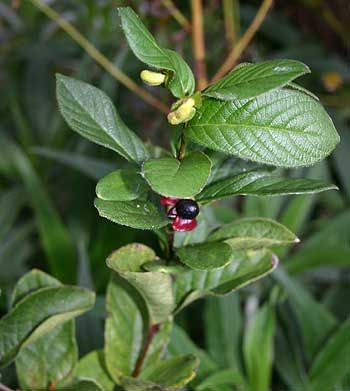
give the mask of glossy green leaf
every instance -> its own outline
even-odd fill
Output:
[[[172,288],[172,279],[170,275],[162,272],[149,272],[142,269],[142,265],[157,258],[153,250],[142,244],[134,243],[115,250],[107,259],[107,264],[111,269],[115,271],[137,289],[145,301],[149,312],[151,324],[156,324],[161,323],[167,320],[172,312],[175,306]]]
[[[199,360],[195,356],[190,354],[190,355],[174,357],[165,360],[159,361],[146,369],[141,373],[140,378],[142,380],[150,381],[163,387],[168,388],[180,388],[192,380],[195,376],[199,364]]]
[[[250,64],[244,63],[237,66],[227,75],[214,84],[209,86],[204,92],[204,95],[223,100],[241,99],[252,98],[269,91],[284,86],[294,79],[302,75],[310,72],[310,69],[304,64],[298,61],[283,59],[281,60],[272,60],[255,64]]]
[[[251,319],[244,336],[243,347],[244,359],[248,376],[249,390],[269,391],[271,388],[271,380],[273,359],[275,324],[276,323],[274,310],[271,306],[265,305],[255,315],[253,319]]]
[[[114,387],[114,382],[110,377],[107,371],[103,351],[99,350],[100,351],[93,351],[89,353],[80,359],[75,370],[75,377],[92,380],[97,384],[98,384],[103,391],[113,391]]]
[[[233,261],[226,266],[217,270],[202,271],[185,268],[181,274],[177,274],[174,284],[175,298],[178,305],[177,311],[198,298],[211,294],[226,294],[236,290],[263,277],[274,270],[278,264],[278,260],[270,251],[266,250],[254,251],[250,250],[248,251],[235,251]]]
[[[287,178],[271,176],[269,172],[261,170],[249,171],[227,178],[214,182],[205,188],[195,199],[204,202],[237,195],[272,196],[295,194],[310,194],[317,193],[329,190],[336,190],[337,186],[327,184],[319,180],[303,178]]]
[[[305,353],[308,358],[312,358],[319,349],[325,338],[337,324],[335,317],[321,304],[316,302],[310,294],[298,283],[287,275],[283,270],[280,269],[273,273],[278,282],[287,292],[289,300],[298,320],[301,329],[304,345]]]
[[[153,159],[144,163],[142,169],[142,174],[154,191],[164,196],[179,197],[192,197],[201,191],[205,185],[210,174],[211,167],[211,163],[208,157],[203,152],[193,152],[180,161],[174,158]]]
[[[69,321],[61,325],[59,325],[27,345],[21,348],[19,353],[15,361],[18,380],[23,390],[38,390],[47,389],[50,384],[61,384],[69,380],[73,373],[74,368],[78,358],[78,350],[75,338],[75,329],[73,321]],[[22,277],[16,285],[12,297],[12,306],[16,305],[28,295],[45,287],[55,287],[63,285],[59,281],[47,274],[38,270],[34,269]],[[51,349],[53,345],[56,349]]]
[[[310,382],[310,390],[315,391],[324,391],[334,389],[349,372],[349,368],[347,364],[350,353],[350,320],[348,319],[339,326],[336,330],[324,344],[314,360],[309,372]]]
[[[287,228],[281,224],[271,219],[263,218],[246,218],[237,220],[230,224],[222,226],[209,236],[209,240],[212,241],[224,240],[228,244],[235,250],[246,249],[256,249],[279,245],[286,245],[299,242],[299,239]]]
[[[95,204],[100,216],[119,224],[131,227],[137,229],[149,229],[151,230],[163,227],[169,223],[169,220],[162,214],[158,210],[155,205],[150,202],[137,200],[138,201],[107,201],[99,199],[95,199]]]
[[[123,7],[118,9],[121,20],[124,33],[128,41],[129,46],[137,58],[148,65],[157,69],[170,71],[170,78],[167,83],[167,85],[174,96],[179,98],[184,96],[193,94],[195,86],[194,76],[190,68],[180,55],[173,51],[162,48],[158,45],[154,38],[144,25],[136,13],[129,7]]]
[[[209,270],[214,269],[221,268],[230,263],[233,257],[233,253],[231,248],[228,244],[221,242],[203,243],[191,245],[185,247],[181,247],[176,249],[176,253],[182,263],[193,269],[202,270]]]
[[[55,287],[43,288],[30,294],[22,300],[6,315],[0,321],[0,365],[2,366],[12,361],[17,355],[20,349],[35,341],[36,339],[49,332],[54,328],[88,310],[93,306],[95,298],[93,293],[84,289],[76,287],[63,286],[61,287]]]
[[[126,159],[135,162],[142,162],[148,158],[148,153],[142,141],[124,124],[110,99],[104,92],[89,84],[61,75],[57,75],[57,97],[60,111],[66,121],[71,128],[82,136],[97,144],[113,150],[118,153]]]
[[[339,137],[330,118],[319,102],[305,94],[292,90],[282,89],[266,93],[253,99],[222,101],[209,98],[204,99],[194,118],[190,121],[185,132],[192,141],[208,148],[234,155],[240,158],[277,166],[288,167],[306,166],[311,165],[323,159],[330,154],[339,141]]]
[[[140,174],[136,169],[120,169],[110,173],[99,181],[96,187],[96,194],[98,198],[109,201],[131,201],[137,199],[147,192],[147,186]]]

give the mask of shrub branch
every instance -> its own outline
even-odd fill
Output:
[[[185,30],[188,32],[191,32],[191,24],[187,18],[185,16],[176,6],[172,0],[162,0],[163,5],[166,7],[172,16],[183,28]]]
[[[253,38],[255,34],[265,19],[268,12],[273,4],[273,0],[264,0],[259,9],[251,24],[248,28],[245,33],[237,43],[231,51],[226,59],[212,79],[211,82],[214,82],[218,80],[231,70]]]
[[[205,46],[203,26],[203,9],[202,0],[191,0],[192,16],[192,40],[194,53],[195,67],[195,73],[199,90],[203,89],[208,85],[205,58]]]

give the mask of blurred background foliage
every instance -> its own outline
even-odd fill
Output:
[[[239,197],[207,207],[198,227],[186,240],[201,241],[208,230],[220,222],[228,222],[239,216],[263,216],[275,218],[294,230],[303,241],[287,252],[279,252],[282,267],[270,277],[224,299],[211,298],[195,303],[177,317],[169,353],[196,351],[202,360],[199,375],[191,388],[199,390],[236,390],[243,372],[252,391],[279,390],[302,390],[306,377],[315,378],[314,387],[318,388],[318,371],[324,374],[320,384],[328,384],[326,390],[350,390],[349,346],[350,332],[345,333],[336,351],[315,363],[315,357],[340,327],[346,328],[349,311],[350,291],[350,6],[349,0],[277,0],[240,61],[261,61],[274,58],[289,58],[304,61],[313,72],[300,82],[318,95],[332,117],[341,136],[341,143],[327,161],[314,167],[294,170],[293,174],[325,179],[338,185],[340,190],[312,196],[274,197]],[[103,69],[75,42],[29,0],[4,0],[0,5],[0,313],[7,312],[12,287],[18,278],[33,266],[49,272],[65,282],[78,284],[97,290],[98,300],[94,310],[79,320],[77,332],[81,354],[103,345],[104,294],[109,275],[104,260],[112,250],[133,241],[139,241],[158,249],[157,238],[152,234],[118,226],[98,217],[93,205],[95,183],[101,176],[124,163],[114,154],[82,139],[69,130],[58,112],[54,87],[54,74],[58,72],[89,82],[103,89],[113,100],[126,123],[151,144],[168,147],[169,130],[163,114],[150,106],[122,85]],[[45,1],[73,25],[114,64],[138,83],[142,65],[130,53],[121,33],[115,7],[129,4],[137,11],[160,42],[179,51],[192,63],[191,35],[178,24],[161,1],[74,0]],[[206,0],[204,4],[208,75],[213,75],[237,40],[248,27],[261,3],[253,0]],[[177,6],[190,20],[192,11],[188,1],[176,1]],[[171,101],[166,91],[149,90],[170,107]],[[232,163],[217,155],[220,170],[227,170]],[[11,384],[13,374],[11,369],[4,371],[4,383]],[[222,380],[218,383],[214,375],[219,373]],[[332,365],[331,376],[327,371],[328,365]],[[228,27],[232,32],[225,37]]]

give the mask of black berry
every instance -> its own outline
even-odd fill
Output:
[[[197,203],[195,201],[187,199],[183,199],[179,201],[178,201],[175,206],[177,213],[178,216],[183,219],[194,219],[199,213],[199,207]]]

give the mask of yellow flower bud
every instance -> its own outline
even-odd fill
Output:
[[[169,123],[173,125],[177,125],[181,123],[189,121],[195,114],[196,110],[194,106],[195,102],[193,98],[188,98],[185,102],[180,105],[176,110],[169,113],[167,117]]]
[[[164,83],[166,77],[167,76],[163,74],[158,72],[155,72],[147,70],[143,70],[140,74],[141,79],[147,84],[151,86],[158,86]]]

